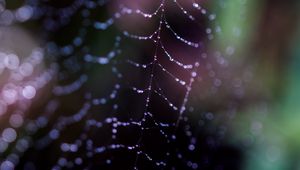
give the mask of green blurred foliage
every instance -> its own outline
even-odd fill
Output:
[[[300,141],[300,45],[300,37],[299,16],[294,15],[300,10],[298,2],[294,1],[285,2],[277,1],[273,4],[269,1],[232,0],[227,3],[227,7],[223,10],[219,11],[219,21],[223,29],[223,36],[217,40],[216,44],[224,48],[230,42],[236,49],[237,53],[234,60],[247,60],[247,56],[255,60],[255,57],[263,57],[255,61],[263,61],[255,64],[257,72],[255,72],[253,85],[261,81],[263,86],[257,86],[257,88],[262,88],[269,92],[260,94],[260,99],[255,102],[248,102],[247,106],[240,110],[235,119],[231,124],[230,133],[228,137],[228,142],[240,147],[246,154],[246,162],[243,169],[252,170],[280,170],[299,169]],[[276,11],[280,11],[283,15],[282,19],[274,22],[280,23],[293,22],[292,25],[296,28],[290,29],[288,25],[280,25],[286,30],[267,23],[262,23],[269,21],[272,16],[281,15],[274,13]],[[258,32],[263,32],[262,29],[272,33],[272,37],[283,37],[285,41],[281,42],[280,38],[274,38],[273,41],[265,41]],[[256,51],[253,47],[260,45],[260,49]],[[278,49],[277,44],[285,44]],[[257,91],[248,91],[248,93],[257,93]],[[291,13],[286,15],[284,13]],[[295,30],[294,32],[289,30]]]

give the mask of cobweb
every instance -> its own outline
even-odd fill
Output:
[[[43,40],[30,51],[28,57],[20,58],[12,51],[0,52],[0,60],[4,60],[2,76],[6,79],[2,86],[0,105],[2,138],[0,139],[1,169],[144,169],[198,169],[223,168],[226,163],[217,156],[222,135],[213,136],[205,134],[202,122],[214,119],[214,114],[206,110],[198,100],[189,104],[193,91],[205,94],[209,91],[214,91],[209,95],[213,96],[222,82],[217,76],[219,70],[214,70],[214,65],[226,69],[228,63],[222,53],[209,47],[215,38],[221,35],[222,31],[216,20],[217,15],[208,9],[209,3],[205,1],[187,0],[136,1],[126,0],[102,0],[48,1],[28,0],[16,7],[13,3],[11,9],[8,1],[0,0],[1,22],[2,27],[22,24]],[[212,81],[210,88],[199,88],[204,79]],[[234,48],[230,47],[225,55],[232,55]],[[30,24],[37,24],[39,29],[34,30]],[[219,131],[223,134],[225,127]]]

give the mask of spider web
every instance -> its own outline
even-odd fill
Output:
[[[41,23],[42,36],[46,41],[42,48],[38,48],[32,52],[44,56],[45,71],[34,77],[37,81],[41,79],[46,81],[40,85],[31,81],[17,81],[22,87],[28,83],[34,87],[43,99],[39,105],[34,105],[35,99],[25,107],[21,104],[29,99],[17,99],[21,101],[13,107],[4,102],[6,108],[3,114],[14,122],[21,119],[21,123],[12,123],[2,128],[1,149],[1,168],[6,169],[20,168],[27,169],[40,169],[45,166],[54,169],[94,169],[98,168],[109,169],[191,169],[212,168],[218,144],[212,137],[208,138],[198,131],[202,130],[191,119],[194,108],[187,105],[196,82],[201,81],[203,69],[207,69],[211,78],[216,74],[212,69],[208,45],[212,40],[222,32],[216,21],[216,14],[210,12],[202,1],[188,1],[170,0],[134,2],[133,1],[77,0],[70,2],[57,3],[63,6],[55,6],[55,2],[30,0],[16,9],[1,9],[2,25],[10,26],[15,23],[36,22]],[[216,59],[219,65],[224,65],[228,64],[218,51]],[[207,120],[213,119],[213,113],[204,113]],[[220,86],[221,80],[215,79],[215,87]],[[5,1],[0,1],[5,8]],[[35,114],[28,115],[31,111]],[[8,135],[3,135],[5,130]]]

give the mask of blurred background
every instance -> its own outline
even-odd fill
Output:
[[[127,0],[0,0],[0,169],[182,169],[245,170],[300,170],[299,158],[300,154],[300,14],[300,2],[296,0],[161,0],[145,0],[141,1]]]

